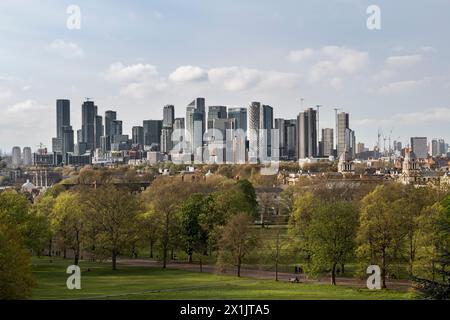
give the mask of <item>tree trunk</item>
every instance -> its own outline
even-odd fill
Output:
[[[153,240],[150,240],[150,259],[153,259]]]
[[[191,253],[189,253],[188,258],[188,263],[192,264],[193,260],[193,254]]]
[[[117,261],[117,252],[114,248],[112,251],[112,270],[117,270],[117,265],[116,267]]]
[[[331,285],[336,285],[336,268],[337,264],[335,263],[334,262],[332,267],[331,274]]]
[[[49,240],[48,249],[48,256],[51,257],[52,257],[52,239]]]
[[[63,259],[66,259],[67,257],[67,251],[65,247],[64,246],[63,253]]]
[[[168,249],[166,244],[163,244],[163,268],[165,269],[167,265],[167,255]]]
[[[202,260],[200,257],[200,271],[202,274],[203,271],[203,267]]]
[[[386,287],[386,256],[385,249],[383,249],[382,252],[382,263],[381,272],[382,284],[382,288],[385,289]]]
[[[341,271],[343,275],[345,272],[345,266],[342,262],[341,267]]]
[[[241,259],[239,256],[237,263],[237,277],[240,277],[241,273]]]

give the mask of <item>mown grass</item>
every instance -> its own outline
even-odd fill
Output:
[[[232,276],[199,273],[170,269],[164,270],[160,268],[149,267],[119,266],[118,271],[112,271],[110,265],[106,263],[94,263],[82,261],[80,265],[82,271],[81,290],[67,290],[66,281],[69,275],[65,273],[66,268],[73,262],[69,260],[55,259],[51,263],[49,258],[35,258],[32,263],[37,285],[33,292],[32,299],[135,299],[142,300],[175,299],[179,300],[190,299],[270,299],[334,299],[356,299],[412,299],[412,294],[408,292],[400,292],[388,290],[376,291],[371,291],[364,289],[356,289],[344,286],[333,286],[321,284],[292,284],[285,282],[277,282],[270,280],[239,279]]]

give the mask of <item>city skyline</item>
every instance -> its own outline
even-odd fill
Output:
[[[162,119],[162,105],[173,104],[177,115],[183,114],[190,97],[201,96],[207,99],[208,105],[246,107],[250,101],[261,101],[277,110],[273,118],[293,119],[308,106],[321,105],[321,128],[334,128],[334,109],[336,105],[352,115],[352,129],[357,132],[358,140],[371,148],[376,142],[380,126],[387,135],[393,127],[393,136],[407,145],[410,136],[424,136],[449,140],[450,111],[448,90],[450,86],[450,46],[435,29],[448,30],[450,22],[444,16],[450,9],[450,3],[435,0],[427,7],[405,1],[378,1],[382,14],[382,29],[374,32],[366,28],[368,1],[335,0],[331,2],[320,1],[316,3],[251,1],[246,6],[236,2],[218,3],[167,1],[156,1],[152,3],[110,3],[106,5],[78,0],[82,19],[80,30],[69,30],[66,26],[68,2],[57,4],[9,1],[0,3],[0,28],[4,45],[0,52],[0,149],[7,152],[15,145],[36,147],[41,142],[51,148],[54,128],[54,101],[57,96],[68,98],[78,107],[88,95],[95,101],[102,112],[111,109],[120,113],[124,132],[131,134],[133,126],[141,125],[136,118]],[[76,116],[72,107],[71,116],[73,128],[81,128],[81,117]]]

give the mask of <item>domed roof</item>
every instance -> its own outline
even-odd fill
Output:
[[[22,185],[21,189],[26,191],[30,191],[34,189],[35,187],[35,185],[28,180],[27,181],[27,182]]]

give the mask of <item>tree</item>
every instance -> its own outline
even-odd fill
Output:
[[[56,199],[50,219],[52,228],[57,235],[61,237],[65,248],[69,248],[73,250],[74,254],[74,264],[78,265],[82,249],[81,245],[84,231],[85,231],[85,214],[80,195],[78,193],[70,192],[63,192]]]
[[[448,197],[434,206],[438,214],[436,215],[432,225],[434,227],[432,231],[435,236],[432,246],[434,246],[436,254],[432,256],[432,278],[426,277],[421,278],[417,277],[414,278],[415,284],[415,288],[421,298],[429,299],[450,300],[450,217],[450,196],[446,196]]]
[[[237,185],[243,193],[247,203],[251,211],[251,214],[255,217],[257,217],[258,212],[257,207],[258,209],[258,204],[255,190],[251,182],[245,179],[243,180],[238,180]]]
[[[185,182],[169,177],[160,177],[154,181],[150,187],[144,192],[142,196],[148,207],[158,215],[161,222],[160,236],[160,240],[163,257],[163,268],[167,267],[168,253],[170,248],[174,243],[174,239],[178,237],[177,230],[177,215],[178,209],[181,204],[197,186],[193,183]]]
[[[7,225],[6,223],[0,222],[0,300],[10,300],[25,299],[31,296],[31,291],[35,283],[32,277],[31,260],[29,252],[23,244],[21,238],[16,229],[13,225]]]
[[[264,228],[265,224],[264,223],[265,219],[269,213],[270,209],[272,209],[274,205],[274,201],[271,194],[265,192],[260,194],[260,212],[261,228]]]
[[[149,246],[149,257],[153,260],[154,254],[154,247],[158,239],[160,233],[161,227],[162,222],[159,215],[153,210],[150,209],[145,212],[139,215],[139,224],[141,228],[141,233],[143,237],[147,242]]]
[[[358,240],[359,244],[358,251],[359,257],[364,261],[380,265],[382,281],[382,287],[386,289],[386,279],[392,264],[398,260],[401,252],[406,234],[404,216],[402,213],[405,205],[404,200],[400,198],[402,185],[394,184],[388,185],[378,185],[375,190],[364,197],[361,204],[360,227],[358,233]]]
[[[290,217],[288,230],[290,235],[292,236],[295,242],[294,247],[298,250],[300,255],[305,261],[305,269],[309,270],[309,263],[310,265],[313,251],[309,237],[310,235],[308,231],[309,229],[313,214],[317,209],[319,203],[312,192],[307,192],[297,196],[294,201],[293,213]]]
[[[137,217],[143,208],[138,198],[129,192],[110,185],[106,185],[96,189],[88,194],[84,195],[88,212],[87,217],[96,226],[97,234],[96,240],[101,247],[110,254],[112,262],[112,270],[117,270],[117,258],[120,253],[129,248],[131,243],[135,240],[138,230],[138,221]]]
[[[206,248],[208,235],[206,231],[201,226],[199,217],[205,209],[205,200],[203,194],[193,194],[180,206],[179,216],[181,236],[185,252],[189,255],[189,263],[192,263],[194,251],[200,251],[204,252]]]
[[[345,264],[353,256],[355,245],[355,241],[358,224],[358,213],[353,207],[351,203],[341,200],[338,201],[321,203],[313,213],[310,226],[308,231],[309,235],[308,237],[313,252],[312,257],[313,270],[319,270],[324,269],[331,270],[331,284],[336,286],[336,274],[337,266]]]
[[[220,250],[219,255],[219,261],[231,260],[237,268],[237,276],[240,277],[241,273],[241,266],[246,256],[256,247],[258,240],[255,234],[250,230],[251,222],[251,217],[246,213],[241,213],[231,218],[231,219],[227,225],[223,229],[222,236],[219,243]]]

